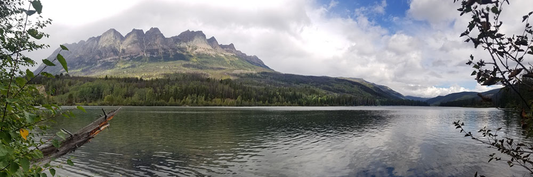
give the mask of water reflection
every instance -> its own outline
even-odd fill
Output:
[[[126,107],[112,120],[110,128],[74,154],[76,166],[62,170],[61,174],[67,175],[136,176],[336,176],[464,176],[472,175],[476,172],[498,176],[509,176],[509,174],[528,174],[518,167],[508,168],[505,163],[486,163],[489,154],[495,151],[461,136],[450,123],[457,120],[465,121],[469,130],[476,131],[484,126],[495,127],[504,127],[504,132],[517,137],[522,137],[518,131],[516,119],[507,113],[494,109],[435,108],[401,107],[367,107],[285,108],[187,108],[165,107]],[[88,107],[88,113],[75,119],[59,120],[56,127],[80,128],[101,112],[98,108]]]

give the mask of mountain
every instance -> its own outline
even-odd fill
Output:
[[[323,76],[305,76],[292,74],[270,73],[260,73],[256,74],[250,74],[240,78],[236,81],[246,84],[244,85],[268,85],[282,87],[310,87],[326,93],[335,94],[343,94],[361,97],[371,97],[381,99],[400,99],[400,98],[375,86],[371,83],[364,84],[359,82],[348,79]]]
[[[443,96],[440,96],[426,100],[427,103],[433,106],[436,106],[445,103],[446,103],[469,100],[473,99],[478,101],[482,99],[478,96],[478,92],[457,92],[459,93],[454,93]],[[492,90],[480,93],[484,96],[491,98],[497,96],[500,90],[501,89],[496,89]]]
[[[202,31],[185,31],[176,36],[166,38],[157,27],[146,31],[134,29],[125,36],[112,28],[101,35],[80,42],[64,45],[70,50],[66,51],[57,50],[47,59],[53,61],[60,51],[68,63],[69,78],[65,78],[71,83],[79,83],[67,87],[59,83],[49,87],[54,89],[48,90],[63,101],[68,100],[68,95],[73,95],[77,98],[92,97],[82,100],[82,103],[100,104],[105,101],[106,96],[117,96],[118,92],[111,95],[103,94],[114,92],[113,89],[102,93],[87,93],[82,90],[96,90],[103,91],[100,84],[107,83],[112,88],[124,87],[128,88],[144,86],[145,78],[160,84],[167,84],[168,88],[177,83],[170,83],[171,78],[179,76],[174,82],[181,82],[180,89],[166,90],[159,94],[177,93],[176,95],[157,98],[156,102],[170,102],[170,96],[175,100],[184,100],[202,95],[206,105],[223,105],[220,100],[229,101],[242,100],[250,102],[263,102],[254,105],[387,105],[427,105],[423,102],[406,100],[404,96],[386,86],[376,84],[355,78],[341,78],[318,76],[306,76],[290,74],[282,74],[271,69],[260,59],[256,56],[246,54],[237,49],[234,44],[219,44],[215,37],[207,38]],[[144,95],[146,90],[156,93],[162,89],[145,88],[121,96],[121,98],[135,100],[134,94]],[[56,75],[65,72],[62,67],[46,67],[44,71]],[[152,105],[139,100],[128,103],[124,105]],[[36,71],[40,71],[45,65],[41,65]],[[121,78],[129,82],[124,82]],[[216,78],[211,80],[206,78]],[[241,95],[241,99],[236,99]],[[62,104],[72,104],[66,102]],[[78,101],[69,99],[74,102]]]
[[[381,85],[366,81],[366,80],[359,78],[342,78],[344,79],[359,83],[364,85],[375,90],[380,90],[378,91],[384,92],[397,98],[404,99],[405,99],[404,95],[403,95],[400,93],[395,91],[387,86]]]
[[[134,29],[124,36],[113,28],[96,37],[92,37],[86,40],[71,44],[64,44],[70,50],[60,52],[66,59],[70,75],[83,76],[103,76],[108,75],[113,76],[130,77],[156,78],[169,73],[182,73],[199,72],[206,73],[213,77],[223,78],[228,76],[233,73],[275,72],[256,56],[250,56],[236,49],[233,44],[224,45],[219,44],[215,37],[207,39],[205,34],[201,31],[185,31],[177,36],[166,38],[158,28],[152,28],[145,32],[142,30]],[[44,71],[53,74],[57,74],[65,72],[61,67],[48,67]],[[59,48],[48,58],[51,62],[54,59],[59,51]],[[40,71],[44,65],[41,65],[36,71]]]
[[[405,99],[417,101],[424,101],[424,102],[428,100],[429,99],[431,98],[420,97],[412,96],[405,96]]]
[[[431,98],[426,98],[410,96],[405,96],[402,94],[394,90],[387,86],[381,85],[366,81],[366,80],[359,78],[343,78],[345,79],[357,82],[367,86],[368,87],[375,89],[378,89],[391,95],[401,99],[407,100],[420,101],[424,102]]]

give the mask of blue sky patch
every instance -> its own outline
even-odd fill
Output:
[[[397,31],[397,26],[392,19],[396,18],[405,18],[407,11],[409,8],[409,4],[408,0],[386,0],[386,4],[383,14],[377,13],[374,8],[382,5],[382,0],[336,0],[337,5],[329,9],[329,13],[333,14],[338,15],[345,18],[351,17],[352,18],[356,16],[356,11],[364,9],[363,13],[369,20],[373,22],[377,25],[387,29],[390,31]],[[319,0],[318,2],[322,4],[324,7],[328,7],[331,4],[332,0]]]

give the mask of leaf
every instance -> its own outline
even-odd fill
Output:
[[[7,147],[2,144],[0,144],[0,157],[3,157],[9,154],[10,153],[9,149],[6,149],[10,147]]]
[[[29,78],[33,78],[34,76],[34,74],[31,70],[27,69],[26,70],[26,76]]]
[[[68,73],[68,69],[66,60],[65,59],[62,55],[58,53],[57,55],[57,59],[61,64],[67,73]]]
[[[16,173],[19,169],[20,167],[18,163],[12,162],[11,161],[9,168],[9,172],[13,174],[14,173]]]
[[[49,73],[45,72],[41,72],[40,74],[49,78],[54,78],[55,76]]]
[[[72,159],[68,159],[67,162],[68,165],[74,166],[74,163],[70,160]]]
[[[49,170],[51,175],[54,176],[55,176],[56,172],[56,170],[52,168],[50,169]]]
[[[60,147],[60,143],[57,139],[53,139],[52,141],[52,145],[57,148],[59,148]]]
[[[36,39],[40,39],[44,36],[41,32],[40,34],[36,29],[30,29],[26,32],[28,32],[28,34]]]
[[[81,106],[77,106],[77,110],[78,109],[86,113],[86,110]]]
[[[471,22],[470,22],[468,26],[468,30],[471,31],[472,31],[475,26],[475,23]]]
[[[18,85],[21,86],[25,85],[26,81],[25,79],[21,77],[17,77],[15,80]]]
[[[9,133],[3,131],[1,132],[0,133],[0,138],[1,140],[6,142],[6,144],[10,143],[11,141],[11,137]]]
[[[69,50],[66,46],[62,45],[60,45],[60,48],[63,50],[69,51]]]
[[[42,13],[42,9],[43,7],[40,1],[41,0],[35,0],[31,2],[31,3],[33,7],[37,12],[39,14],[40,14]]]
[[[521,68],[514,70],[510,73],[508,77],[514,77],[518,75],[523,69]]]
[[[28,158],[22,158],[21,160],[20,158],[20,163],[24,171],[28,171],[30,167],[30,163]]]
[[[493,85],[500,81],[502,79],[498,77],[491,77],[489,78],[480,85],[484,85],[488,86]]]
[[[469,33],[469,31],[464,31],[466,32],[461,33],[460,37],[467,36]]]
[[[29,16],[33,15],[36,11],[34,10],[28,10],[24,12]]]
[[[27,62],[27,63],[32,65],[35,64],[34,60],[30,59],[32,58],[26,57],[23,56],[22,59],[25,61],[23,62]]]
[[[22,135],[22,139],[23,137],[26,141],[27,139],[28,134],[29,136],[29,131],[25,129],[21,129],[19,130],[21,137]]]
[[[31,113],[30,113],[26,111],[24,111],[24,118],[25,118],[27,123],[31,123],[30,124],[34,122],[33,116],[34,117]]]
[[[491,11],[495,14],[499,14],[499,12],[498,7],[494,6],[491,8]]]
[[[65,140],[65,135],[66,135],[63,131],[59,131],[55,134],[63,140]]]
[[[44,156],[40,150],[35,150],[33,151],[32,152],[32,157],[37,158],[43,158]]]
[[[55,64],[47,59],[43,59],[43,63],[48,66],[55,66]]]
[[[477,50],[477,48],[481,42],[480,41],[476,39],[477,40],[472,40],[473,44],[474,42],[474,46]]]

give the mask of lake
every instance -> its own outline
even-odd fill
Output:
[[[521,140],[525,140],[519,128],[519,120],[511,113],[492,108],[397,107],[123,107],[110,123],[112,125],[90,142],[68,156],[74,157],[75,166],[66,166],[57,172],[63,176],[473,176],[476,172],[491,176],[520,176],[529,175],[527,171],[518,166],[510,167],[503,161],[487,162],[490,154],[498,151],[465,137],[451,124],[459,119],[465,122],[465,129],[474,132],[485,126],[495,129],[499,127],[503,128],[500,136],[505,135]],[[101,113],[101,107],[86,107],[87,113],[76,112],[79,116],[70,119],[60,118],[54,128],[65,128],[73,132],[89,123]],[[102,107],[107,110],[111,110],[115,107]],[[65,159],[60,159],[59,162],[65,163]]]

